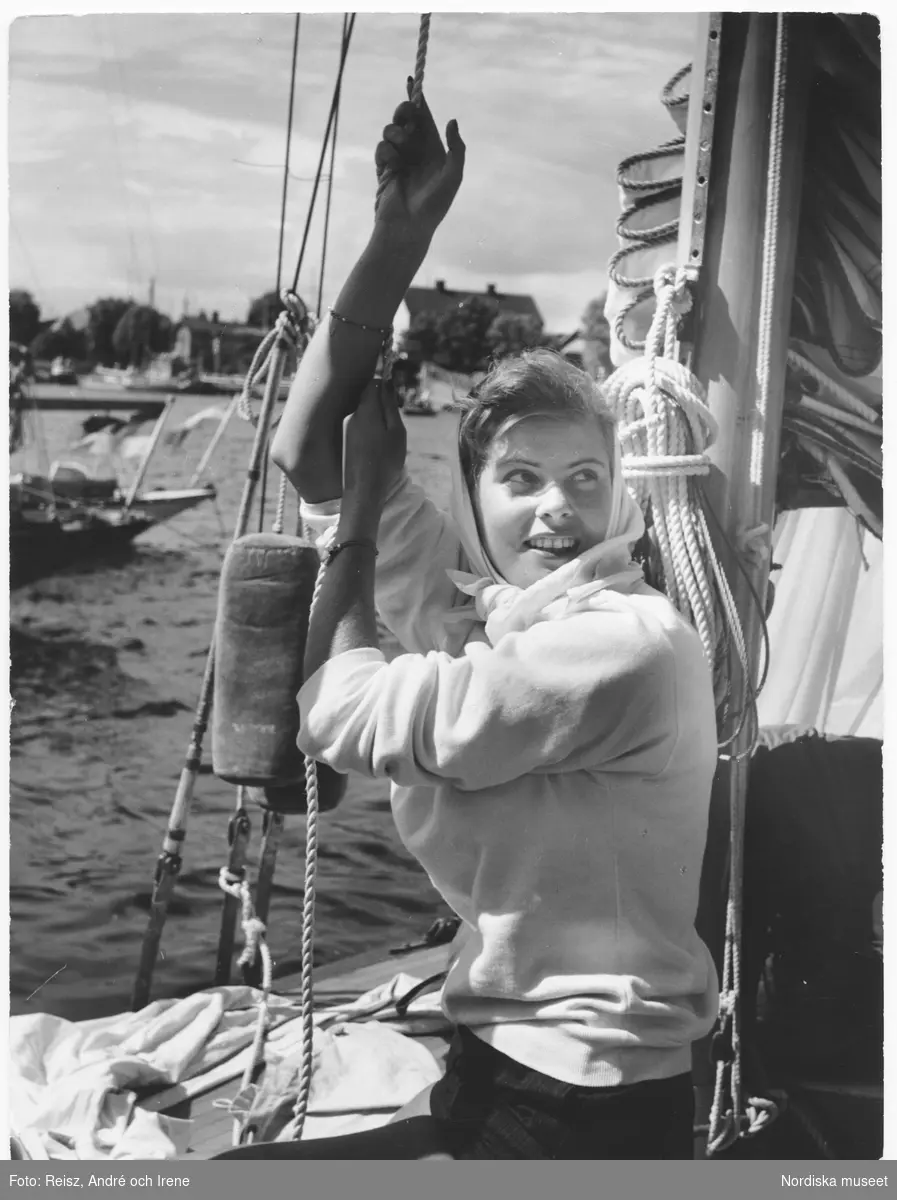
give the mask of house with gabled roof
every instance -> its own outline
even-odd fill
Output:
[[[396,320],[396,329],[406,329],[418,314],[428,312],[440,314],[458,306],[468,298],[475,297],[497,304],[497,312],[531,316],[543,324],[543,318],[533,298],[528,295],[500,292],[494,283],[488,283],[485,292],[467,288],[452,289],[448,287],[445,280],[436,280],[434,287],[409,287]]]

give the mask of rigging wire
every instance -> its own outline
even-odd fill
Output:
[[[329,172],[327,176],[327,188],[321,256],[316,307],[316,315],[319,320],[322,312],[324,279],[331,209],[336,148],[338,133],[339,111],[341,96],[341,85],[338,81],[335,98],[335,108],[332,137],[330,145],[330,157]],[[348,24],[348,14],[343,15],[342,46],[346,48]]]
[[[290,87],[284,168],[276,277],[276,294],[280,295],[288,186],[290,175],[289,169],[295,94],[301,14],[296,12],[295,16]]]
[[[348,17],[348,22],[342,44],[339,67],[317,169],[295,272],[291,290],[295,293],[298,287],[299,277],[308,240],[319,185],[323,172],[324,163],[334,121],[341,88],[343,74],[356,18],[356,14],[352,13]]]

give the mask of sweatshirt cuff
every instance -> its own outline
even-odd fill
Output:
[[[305,725],[308,712],[315,705],[319,703],[331,710],[336,711],[340,700],[350,695],[362,676],[365,682],[373,670],[387,663],[382,651],[373,647],[359,647],[336,655],[325,662],[303,685],[298,694],[301,724]],[[328,703],[328,695],[338,697],[337,701]]]

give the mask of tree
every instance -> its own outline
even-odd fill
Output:
[[[493,357],[497,359],[537,346],[541,343],[543,328],[542,322],[533,314],[521,314],[509,312],[500,312],[494,319],[488,330],[488,337]]]
[[[497,304],[476,296],[470,296],[455,307],[440,314],[437,323],[437,350],[434,358],[436,362],[452,370],[468,373],[483,367],[488,360],[491,350],[489,330],[497,314]]]
[[[9,293],[9,341],[28,346],[40,331],[40,309],[29,292],[22,289],[12,289]]]
[[[273,327],[280,312],[284,309],[284,305],[277,291],[270,291],[252,301],[250,305],[247,317],[247,324],[254,327],[269,330]]]
[[[150,306],[133,305],[122,316],[115,328],[112,337],[112,344],[117,361],[138,367],[144,366],[154,354],[165,352],[171,348],[172,323],[168,318]]]
[[[88,309],[87,344],[89,356],[96,362],[109,366],[119,361],[113,343],[113,336],[116,328],[123,316],[133,305],[132,301],[120,298],[109,297],[98,299]]]
[[[76,360],[83,360],[87,354],[87,339],[84,331],[76,330],[67,318],[61,321],[52,323],[38,333],[29,346],[35,359],[52,359],[60,356]]]
[[[414,355],[424,361],[433,362],[439,346],[438,319],[438,314],[429,311],[416,313],[402,339],[402,347],[407,352],[414,346]]]
[[[611,331],[604,313],[607,294],[603,294],[589,303],[581,319],[584,346],[583,353],[583,367],[589,375],[600,382],[613,372],[614,367],[610,357],[610,347]]]

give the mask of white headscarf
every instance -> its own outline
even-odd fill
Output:
[[[481,540],[469,491],[462,471],[457,443],[451,458],[452,480],[451,514],[459,533],[462,546],[475,575],[453,570],[447,573],[459,590],[473,597],[476,615],[485,622],[486,635],[493,646],[505,633],[524,630],[538,621],[555,619],[594,607],[592,601],[601,592],[609,589],[626,592],[643,581],[642,568],[632,561],[631,549],[645,531],[641,510],[623,481],[621,446],[615,434],[613,438],[612,501],[610,521],[603,541],[526,588],[516,587],[503,578],[492,562]],[[466,605],[447,614],[452,621],[471,617],[471,605]]]

